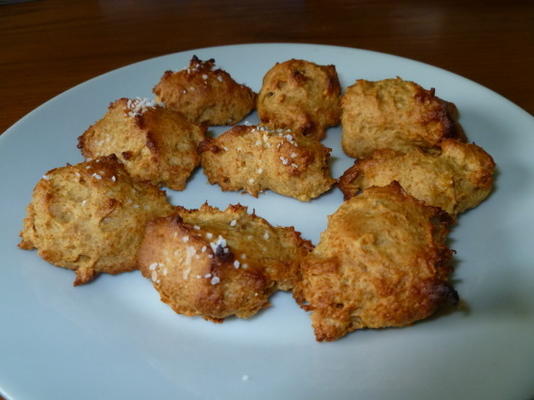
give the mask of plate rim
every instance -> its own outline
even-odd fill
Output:
[[[226,45],[218,45],[187,49],[148,58],[141,60],[115,68],[92,77],[73,86],[55,95],[34,108],[17,120],[4,131],[0,136],[0,146],[2,143],[2,138],[7,134],[11,134],[11,131],[35,112],[46,106],[49,103],[54,101],[58,97],[69,93],[100,78],[105,75],[117,73],[124,69],[149,61],[153,61],[158,59],[193,51],[202,51],[230,47],[263,46],[277,46],[281,45],[286,46],[320,47],[337,48],[345,51],[349,50],[390,57],[419,64],[420,66],[430,67],[453,76],[457,79],[463,80],[482,89],[491,93],[526,115],[534,119],[534,116],[509,99],[497,92],[473,80],[441,67],[410,58],[389,53],[361,48],[346,46],[312,43],[308,42],[304,43],[292,42],[259,42],[257,43],[241,43]]]

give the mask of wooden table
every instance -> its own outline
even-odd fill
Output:
[[[174,0],[40,0],[0,6],[0,133],[20,118],[45,101],[71,87],[106,71],[154,56],[200,47],[228,44],[260,42],[305,42],[340,45],[368,49],[400,55],[442,67],[476,81],[498,92],[528,111],[534,114],[534,1],[403,1],[391,0],[373,1],[255,0],[227,2],[215,0],[178,1]]]
[[[254,0],[227,2],[216,0],[40,0],[0,6],[0,133],[20,118],[45,101],[71,87],[106,71],[154,56],[201,47],[227,44],[265,42],[308,42],[356,47],[400,55],[442,67],[476,81],[498,92],[528,111],[534,114],[534,1],[441,1],[437,0],[417,1],[276,0],[264,1]]]

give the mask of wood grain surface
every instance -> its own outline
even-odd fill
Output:
[[[0,133],[20,118],[45,101],[71,87],[106,71],[154,56],[200,47],[240,43],[273,42],[302,42],[341,45],[390,53],[436,65],[476,81],[498,92],[529,112],[534,113],[534,9],[534,1],[372,1],[329,0],[325,1],[273,0],[269,1],[173,0],[39,0],[0,6]]]

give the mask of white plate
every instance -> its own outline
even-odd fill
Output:
[[[476,399],[527,399],[534,395],[534,172],[534,118],[491,90],[446,71],[399,57],[348,48],[294,44],[263,44],[217,47],[184,52],[152,59],[107,73],[63,93],[27,115],[0,137],[1,211],[0,253],[3,259],[0,271],[0,391],[13,400],[38,399],[277,399]],[[307,314],[297,307],[288,293],[274,295],[273,306],[250,321],[230,320],[221,325],[177,315],[161,302],[149,283],[137,272],[101,277],[89,285],[73,288],[73,272],[48,265],[34,253],[16,248],[23,215],[34,185],[47,169],[82,160],[75,146],[77,137],[104,113],[108,104],[119,97],[148,96],[164,70],[183,68],[194,53],[203,59],[212,57],[238,80],[258,91],[263,75],[275,62],[300,57],[322,64],[335,64],[344,87],[358,78],[373,80],[397,76],[435,88],[439,96],[457,104],[467,136],[494,156],[498,166],[497,189],[486,202],[461,217],[452,234],[452,245],[457,251],[456,287],[470,310],[436,317],[409,328],[359,331],[333,343],[316,343]],[[186,191],[172,193],[173,202],[189,207],[198,207],[206,200],[220,208],[237,201],[255,208],[258,214],[279,225],[293,225],[315,243],[326,224],[326,215],[332,213],[343,200],[338,189],[308,204],[267,192],[258,199],[236,193],[222,193],[217,187],[208,185],[202,172],[198,170]],[[338,176],[352,163],[339,149],[339,129],[332,129],[325,144],[334,149],[333,175]]]

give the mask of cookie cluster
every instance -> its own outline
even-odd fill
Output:
[[[37,182],[25,217],[19,248],[36,250],[46,262],[76,271],[75,285],[88,283],[100,273],[114,274],[137,269],[153,284],[163,301],[179,314],[220,322],[231,316],[249,318],[268,306],[270,297],[276,290],[291,291],[301,308],[309,311],[317,340],[333,341],[356,329],[406,326],[432,315],[442,306],[458,303],[458,295],[450,283],[452,250],[447,247],[447,235],[459,214],[480,204],[492,191],[495,163],[481,147],[467,142],[454,105],[435,96],[435,92],[399,78],[372,82],[359,79],[343,93],[335,66],[294,59],[275,64],[265,75],[259,94],[237,82],[212,59],[205,61],[193,57],[187,69],[166,72],[154,88],[155,99],[122,98],[112,102],[105,114],[79,137],[78,146],[87,161],[50,170]],[[328,226],[315,246],[292,227],[278,227],[238,204],[220,210],[206,204],[192,210],[168,203],[163,187],[184,191],[192,172],[201,166],[209,182],[226,191],[241,191],[257,197],[266,189],[307,203],[338,186],[346,199],[328,219]],[[347,155],[358,159],[338,180],[330,175],[330,150],[321,143],[332,126],[342,125],[340,144]],[[259,125],[238,124],[256,108],[260,121]],[[215,138],[210,134],[209,126],[231,125],[230,129]]]

